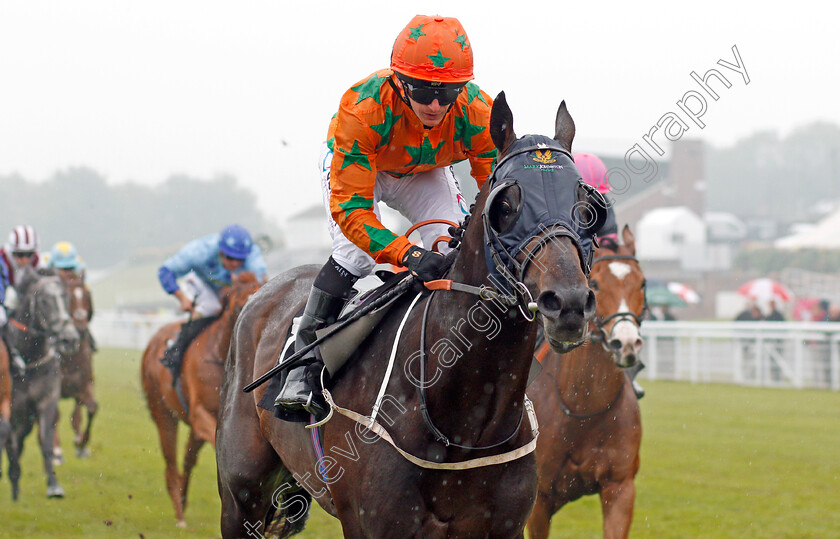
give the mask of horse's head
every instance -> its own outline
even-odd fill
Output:
[[[68,302],[68,308],[71,316],[76,327],[80,332],[86,330],[92,313],[92,300],[90,291],[85,285],[82,277],[74,272],[69,273],[63,273],[59,275],[66,289]]]
[[[45,337],[49,340],[56,342],[59,352],[63,354],[72,354],[78,350],[80,336],[73,323],[67,307],[68,301],[65,288],[57,276],[40,276],[32,268],[24,268],[21,274],[21,278],[18,288],[21,292],[21,312],[25,323],[33,335]]]
[[[586,339],[588,324],[595,312],[595,297],[588,285],[589,259],[591,255],[592,235],[606,219],[606,206],[601,196],[582,182],[570,154],[575,128],[564,102],[560,106],[556,117],[554,138],[537,135],[516,136],[513,129],[513,116],[501,92],[493,104],[490,123],[491,136],[498,150],[497,165],[481,192],[475,210],[483,222],[485,254],[491,282],[511,299],[515,297],[524,315],[533,316],[525,308],[540,315],[547,341],[557,352],[564,353],[581,344]]]
[[[638,354],[643,344],[639,329],[646,305],[645,298],[645,277],[638,261],[635,256],[635,239],[629,228],[626,224],[622,232],[623,246],[613,242],[606,242],[596,251],[590,278],[590,286],[595,292],[597,300],[597,312],[595,322],[598,332],[594,340],[600,340],[605,349],[611,352],[617,365],[621,367],[633,366],[638,360]]]
[[[236,319],[250,297],[260,288],[261,284],[254,274],[250,272],[243,272],[232,275],[232,284],[222,289],[220,295],[225,311],[231,314],[235,320]]]

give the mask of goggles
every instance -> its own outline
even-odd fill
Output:
[[[422,105],[429,105],[436,99],[441,106],[448,106],[454,103],[457,99],[466,83],[443,83],[428,81],[402,76],[399,77],[407,96],[414,101]]]
[[[232,257],[222,252],[220,252],[220,256],[225,259],[231,261],[242,262],[246,259]]]
[[[16,258],[30,258],[34,257],[34,252],[28,251],[15,251],[11,254]]]

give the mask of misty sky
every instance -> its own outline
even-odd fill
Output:
[[[519,135],[530,132],[552,134],[554,113],[564,98],[578,126],[574,150],[623,155],[668,112],[678,114],[689,128],[682,136],[701,138],[720,148],[761,129],[775,130],[782,136],[817,119],[840,124],[837,9],[824,2],[796,2],[779,11],[766,2],[518,2],[449,0],[430,2],[359,1],[355,2],[218,1],[0,0],[0,175],[16,172],[30,179],[44,180],[59,168],[86,164],[115,182],[161,183],[173,172],[208,178],[220,173],[231,173],[258,195],[260,208],[281,224],[286,217],[321,200],[315,164],[319,147],[343,91],[378,68],[387,67],[394,37],[416,12],[459,17],[475,50],[476,83],[491,96],[505,90]],[[692,90],[707,98],[702,130],[688,118],[676,103]],[[715,67],[732,86],[710,82],[720,99],[710,99],[689,74],[693,71],[701,76]],[[737,47],[746,76],[717,62],[737,63],[732,48]]]

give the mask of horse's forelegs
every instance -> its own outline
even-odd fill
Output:
[[[158,430],[163,457],[165,461],[165,478],[167,489],[172,500],[178,527],[185,527],[184,512],[182,500],[182,478],[178,471],[177,460],[177,432],[178,420],[164,409],[162,402],[155,402],[149,401],[150,411]]]
[[[53,465],[59,465],[64,463],[63,452],[61,446],[59,432],[58,423],[60,419],[60,412],[56,409],[56,415],[55,420],[53,440]]]
[[[538,493],[534,508],[527,522],[528,535],[529,539],[547,539],[549,536],[550,524],[551,518],[554,512],[550,501],[547,496],[543,495],[542,493]]]
[[[59,484],[55,473],[53,460],[55,449],[56,420],[58,415],[57,395],[55,399],[49,399],[44,405],[39,407],[39,438],[44,464],[44,469],[47,481],[47,497],[62,497],[66,494]]]
[[[201,439],[210,443],[215,447],[215,442],[217,422],[215,416],[202,406],[200,402],[191,403],[189,420],[191,427],[196,436]]]
[[[191,429],[185,451],[183,469],[182,492],[181,491],[182,500],[182,504],[185,510],[187,506],[187,493],[192,470],[196,463],[199,451],[203,444],[205,443],[203,439],[197,437],[195,431]]]
[[[91,382],[86,388],[81,403],[77,402],[76,408],[74,411],[74,429],[76,436],[74,443],[76,447],[76,453],[77,457],[84,458],[90,456],[90,451],[86,448],[89,442],[93,419],[98,409],[98,404],[93,395],[93,386]],[[83,404],[87,411],[87,422],[84,431],[80,431],[81,423],[81,408],[80,404]]]
[[[631,477],[619,482],[613,482],[602,485],[600,496],[604,523],[604,539],[628,538],[633,515],[635,492],[634,479]]]
[[[3,451],[6,447],[11,436],[11,424],[6,420],[0,417],[0,477],[2,477],[2,455]]]
[[[12,430],[5,444],[9,466],[9,477],[12,488],[12,497],[13,501],[17,501],[19,494],[19,482],[21,474],[21,470],[19,462],[19,445],[14,430]]]

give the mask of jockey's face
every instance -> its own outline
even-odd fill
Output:
[[[13,252],[13,256],[18,266],[23,267],[29,265],[31,265],[34,259],[34,252]]]
[[[445,116],[449,108],[449,104],[445,105],[441,105],[437,99],[426,105],[418,103],[408,95],[408,99],[411,106],[412,110],[421,121],[425,127],[430,128],[434,127],[441,123]],[[402,81],[398,78],[395,78],[397,83],[403,89]]]
[[[76,274],[75,270],[71,268],[56,268],[59,276],[63,280],[72,279]]]
[[[244,264],[244,260],[229,257],[223,253],[219,252],[219,257],[222,265],[227,271],[231,272],[235,271],[240,268]]]

